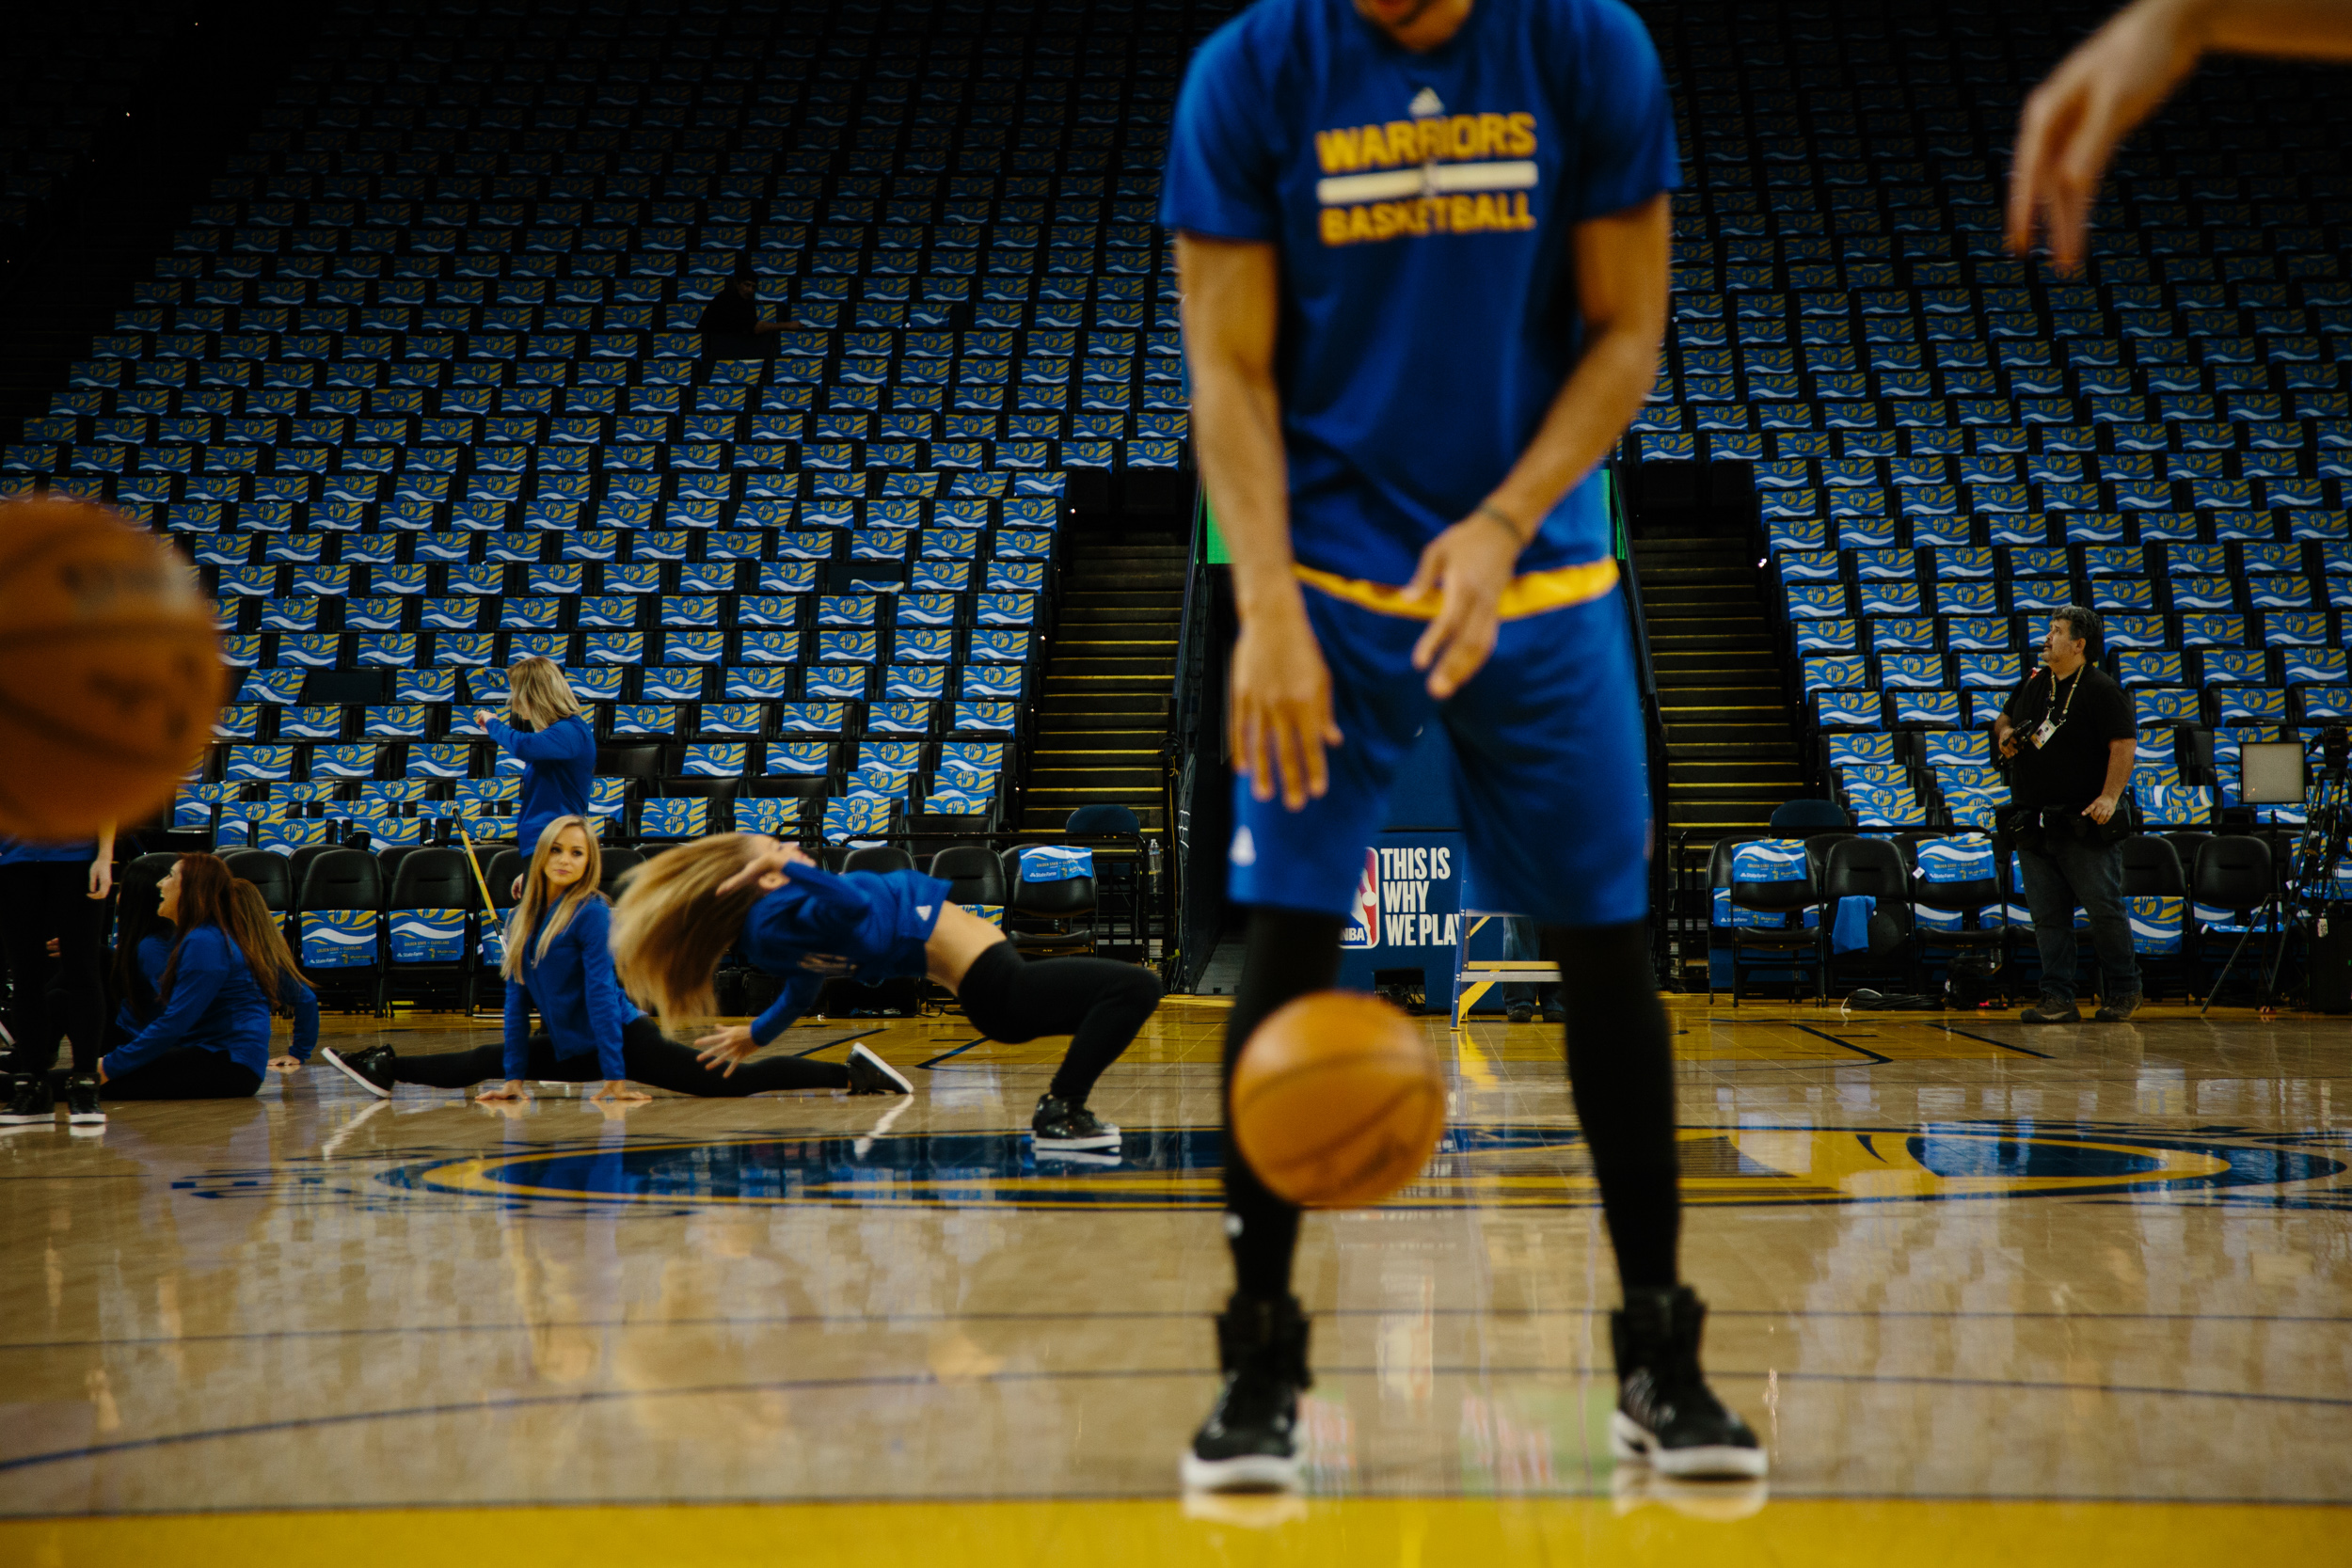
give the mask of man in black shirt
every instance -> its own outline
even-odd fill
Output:
[[[2010,766],[2013,805],[2033,811],[2033,824],[2019,835],[2018,858],[2042,963],[2042,1000],[2021,1014],[2027,1023],[2079,1022],[2074,1002],[2077,947],[2073,916],[2077,903],[2086,913],[2101,974],[2099,1022],[2127,1021],[2140,1002],[2140,981],[2124,902],[2120,825],[2110,829],[2128,785],[2136,756],[2136,720],[2131,697],[2112,678],[2088,662],[2100,620],[2090,610],[2072,605],[2052,616],[2043,643],[2042,663],[2008,700],[1994,728],[1995,746]]]
[[[703,336],[705,359],[771,358],[777,346],[773,337],[786,324],[761,321],[754,275],[747,266],[739,269],[706,308],[698,325]]]

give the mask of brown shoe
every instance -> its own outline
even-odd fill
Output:
[[[2045,997],[2041,1002],[2021,1011],[2021,1021],[2028,1024],[2058,1024],[2081,1022],[2081,1015],[2073,1001]]]
[[[2143,1003],[2140,993],[2125,993],[2111,999],[2103,1000],[2103,1004],[2093,1015],[2094,1021],[2104,1022],[2127,1022]]]

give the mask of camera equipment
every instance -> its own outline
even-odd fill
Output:
[[[2308,757],[2300,742],[2253,742],[2241,747],[2242,793],[2249,805],[2305,805],[2305,824],[2294,846],[2292,863],[2281,891],[2264,906],[2272,916],[2265,928],[2271,951],[2260,999],[2263,1006],[2275,1005],[2290,931],[2304,932],[2307,953],[2314,953],[2328,935],[2331,923],[2352,916],[2344,908],[2352,891],[2338,879],[2337,872],[2352,847],[2352,733],[2344,724],[2330,724],[2318,736],[2322,771],[2316,781],[2307,779]],[[2255,933],[2249,928],[2216,978],[2201,1013],[2208,1009],[2233,962]]]

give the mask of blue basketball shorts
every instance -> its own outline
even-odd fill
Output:
[[[1308,614],[1332,677],[1335,719],[1344,740],[1328,753],[1329,789],[1293,813],[1279,797],[1260,802],[1237,775],[1228,893],[1234,902],[1348,915],[1369,846],[1375,844],[1391,783],[1427,722],[1443,724],[1470,863],[1470,891],[1481,911],[1522,914],[1543,924],[1589,928],[1646,918],[1651,802],[1629,624],[1612,562],[1541,575],[1557,580],[1580,573],[1604,589],[1577,602],[1514,614],[1514,607],[1544,596],[1518,592],[1535,578],[1517,579],[1489,659],[1450,700],[1438,703],[1410,659],[1427,618],[1374,608],[1343,594],[1395,603],[1393,593],[1303,571]]]

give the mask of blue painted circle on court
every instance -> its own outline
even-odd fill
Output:
[[[693,1141],[647,1139],[447,1161],[400,1168],[385,1180],[411,1190],[546,1200],[687,1205],[874,1205],[1101,1210],[1216,1208],[1222,1204],[1221,1139],[1214,1128],[1130,1132],[1116,1155],[1038,1155],[1025,1132],[964,1132],[885,1136],[734,1137]],[[2342,1160],[2259,1137],[2155,1136],[2111,1127],[2034,1124],[1963,1124],[1909,1128],[1744,1127],[1681,1132],[1685,1202],[1714,1205],[1803,1204],[2170,1193],[2267,1186],[2279,1204],[2304,1207],[2302,1189],[2344,1171]],[[1389,1204],[1407,1208],[1575,1208],[1598,1201],[1581,1137],[1570,1127],[1469,1126],[1451,1128],[1430,1165]]]

